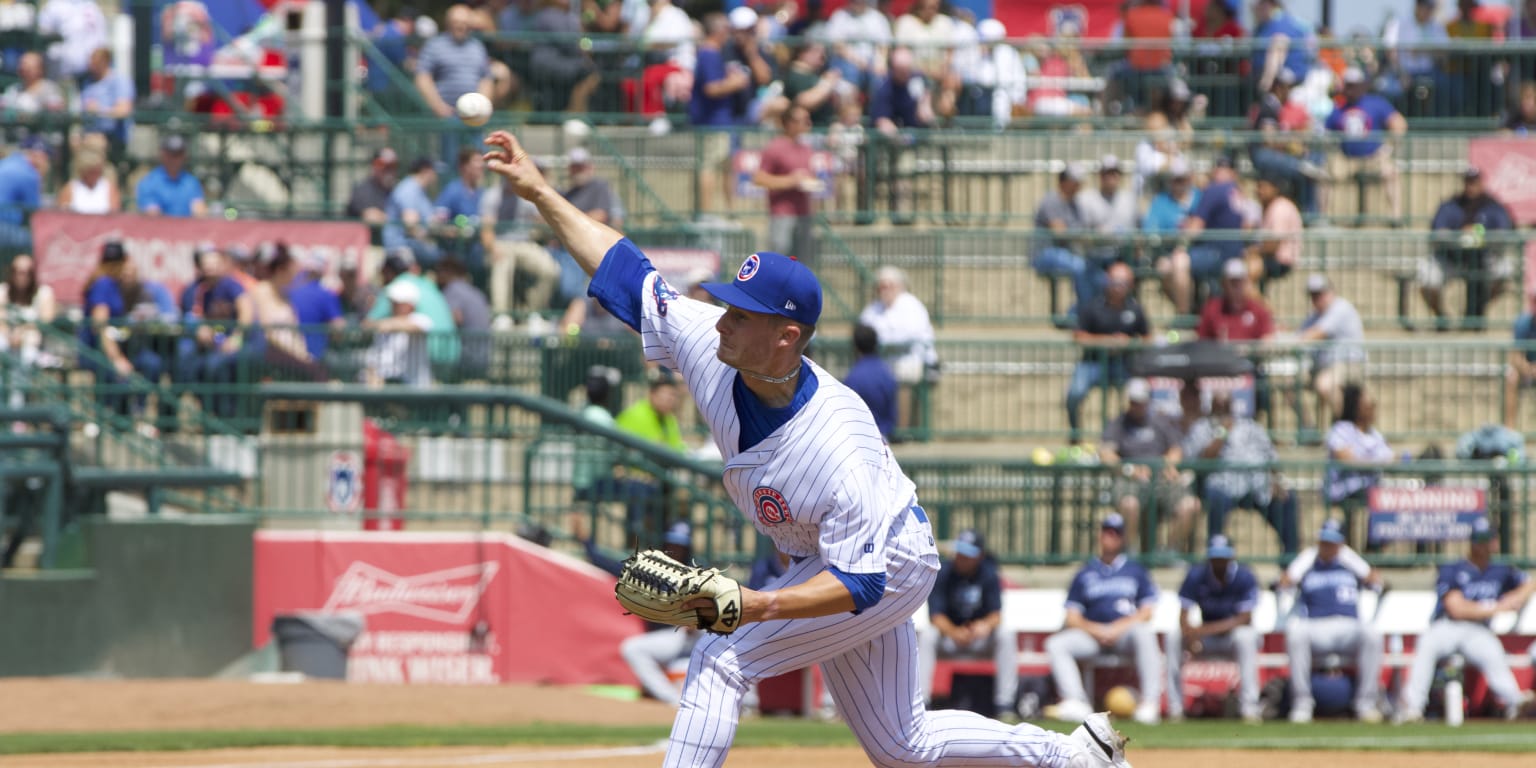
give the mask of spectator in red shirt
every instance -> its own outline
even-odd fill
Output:
[[[1240,258],[1226,261],[1223,271],[1222,295],[1209,298],[1202,310],[1196,331],[1199,338],[1231,342],[1249,342],[1266,340],[1273,336],[1275,329],[1271,310],[1252,288],[1247,268]]]
[[[784,112],[780,118],[782,133],[766,145],[761,153],[759,166],[753,177],[753,182],[767,191],[769,212],[769,250],[791,256],[814,266],[815,250],[811,195],[824,187],[811,168],[812,149],[802,140],[812,124],[809,110],[797,103]]]
[[[1166,41],[1174,36],[1174,14],[1159,0],[1139,0],[1123,12],[1123,35],[1130,47],[1125,53],[1125,69],[1121,72],[1125,94],[1133,106],[1151,103],[1154,93],[1166,85],[1172,59],[1171,49],[1166,45],[1150,45],[1150,41]]]
[[[1197,38],[1219,39],[1224,38],[1240,39],[1246,33],[1236,17],[1235,0],[1211,0],[1206,4],[1204,14],[1195,26],[1193,36]]]

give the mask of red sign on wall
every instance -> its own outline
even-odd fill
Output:
[[[586,564],[506,534],[361,533],[320,531],[260,531],[255,542],[254,647],[268,643],[273,616],[301,611],[356,612],[366,617],[366,630],[349,651],[348,680],[362,682],[473,684],[524,682],[559,684],[630,683],[633,679],[617,651],[620,641],[643,630],[639,619],[625,615],[613,598],[614,578]]]
[[[369,244],[369,230],[358,222],[300,222],[296,221],[199,219],[142,216],[130,214],[86,215],[40,210],[30,218],[39,281],[52,287],[62,304],[77,305],[82,302],[86,281],[98,264],[102,244],[112,240],[122,241],[142,280],[158,281],[176,296],[193,277],[193,252],[204,242],[220,248],[238,244],[252,250],[264,243],[282,242],[300,254],[325,258],[328,278],[334,276],[344,256],[361,266]]]

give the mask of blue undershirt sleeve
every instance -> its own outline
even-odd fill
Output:
[[[852,574],[844,572],[835,567],[829,566],[828,570],[841,581],[853,597],[855,608],[854,613],[858,613],[877,604],[883,596],[886,579],[885,573]]]
[[[641,333],[642,301],[645,278],[656,269],[632,242],[625,238],[614,244],[605,255],[588,287],[588,295],[598,300],[605,309],[635,331]]]

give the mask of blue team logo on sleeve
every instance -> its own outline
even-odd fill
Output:
[[[745,259],[737,273],[736,280],[742,282],[749,280],[757,273],[760,265],[760,259],[758,255],[754,253]]]
[[[771,487],[761,486],[753,491],[753,502],[758,519],[766,526],[780,525],[793,519],[785,499],[781,493]]]
[[[668,303],[672,300],[679,298],[680,294],[674,289],[662,278],[658,276],[653,282],[652,291],[658,314],[663,317],[667,316]]]

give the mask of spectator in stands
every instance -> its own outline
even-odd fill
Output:
[[[349,323],[363,317],[378,301],[378,290],[371,281],[362,276],[358,259],[344,256],[338,267],[338,278],[340,285],[337,295],[341,302],[343,315]]]
[[[1309,276],[1306,284],[1312,308],[1302,324],[1297,337],[1299,341],[1317,345],[1312,355],[1311,388],[1332,413],[1340,413],[1341,387],[1345,381],[1362,374],[1366,355],[1361,343],[1364,339],[1363,323],[1358,311],[1350,301],[1338,295],[1325,275],[1315,273]],[[1303,418],[1303,428],[1310,426],[1310,419]]]
[[[44,34],[56,34],[62,39],[58,42],[51,44],[48,49],[49,62],[53,72],[59,77],[79,80],[85,76],[89,68],[93,52],[103,49],[109,42],[110,27],[101,5],[95,0],[48,0],[37,15],[37,32]]]
[[[622,231],[624,212],[621,201],[607,180],[597,176],[590,152],[582,147],[572,148],[568,156],[568,187],[561,193],[565,198],[593,219]]]
[[[1227,515],[1236,507],[1250,508],[1259,513],[1276,533],[1286,554],[1296,553],[1298,545],[1297,501],[1278,472],[1267,468],[1279,458],[1275,447],[1265,429],[1250,417],[1235,412],[1231,392],[1217,391],[1212,393],[1210,415],[1195,424],[1186,440],[1185,455],[1224,467],[1206,476],[1203,504],[1206,511],[1209,537],[1224,532]]]
[[[1455,96],[1451,81],[1444,73],[1441,59],[1446,55],[1444,50],[1436,50],[1436,46],[1445,46],[1450,42],[1445,27],[1436,18],[1436,0],[1414,0],[1414,8],[1410,18],[1396,23],[1388,33],[1388,37],[1395,36],[1396,48],[1387,50],[1389,64],[1393,64],[1402,92],[1412,94],[1420,87],[1428,88],[1431,103],[1425,105],[1430,114],[1449,116]]]
[[[1502,127],[1503,131],[1520,136],[1528,136],[1536,132],[1536,82],[1529,81],[1521,83],[1516,108],[1511,110]]]
[[[1235,658],[1239,679],[1238,699],[1240,716],[1245,723],[1258,724],[1262,719],[1259,691],[1258,655],[1262,639],[1251,621],[1258,602],[1259,585],[1251,569],[1235,559],[1235,551],[1228,537],[1219,534],[1210,537],[1205,562],[1190,566],[1179,590],[1180,606],[1179,620],[1170,633],[1167,642],[1167,661],[1170,680],[1169,717],[1173,720],[1181,720],[1184,710],[1184,690],[1182,670],[1186,653],[1192,660],[1212,656]],[[1200,625],[1192,624],[1192,613],[1199,610]]]
[[[59,363],[41,350],[43,338],[39,328],[54,322],[57,311],[56,299],[51,288],[38,282],[35,260],[30,254],[17,254],[10,262],[4,283],[0,283],[0,352],[19,363],[22,368],[9,370],[11,389],[2,403],[11,407],[24,406],[24,393],[30,377],[27,369],[46,364],[52,366]]]
[[[805,107],[797,104],[787,109],[781,116],[782,132],[762,149],[759,166],[753,175],[753,183],[767,190],[769,214],[769,250],[791,256],[813,267],[816,261],[815,223],[813,217],[812,194],[825,186],[811,167],[812,150],[804,138],[812,127],[810,113]]]
[[[374,342],[368,351],[364,380],[367,384],[403,384],[415,387],[430,387],[433,382],[432,366],[428,353],[428,334],[437,328],[433,319],[417,309],[422,295],[417,283],[397,280],[386,287],[385,295],[389,302],[389,315],[381,319],[370,319],[364,323],[364,328],[374,333]]]
[[[1255,186],[1256,198],[1263,211],[1258,238],[1244,250],[1244,259],[1252,281],[1261,284],[1288,276],[1301,259],[1303,222],[1300,210],[1281,190],[1281,181],[1268,175],[1259,177]]]
[[[1252,75],[1257,79],[1259,92],[1268,91],[1281,69],[1289,69],[1304,81],[1312,63],[1310,49],[1312,36],[1303,21],[1284,10],[1281,0],[1258,0],[1254,7],[1255,23],[1253,38],[1262,44],[1256,48],[1252,64]]]
[[[431,228],[436,221],[436,209],[430,195],[431,188],[436,184],[438,176],[434,163],[430,158],[422,157],[411,166],[410,173],[398,183],[390,193],[387,210],[387,221],[382,231],[382,243],[387,252],[405,248],[411,252],[416,263],[429,270],[441,257],[441,251],[433,238]]]
[[[1503,73],[1495,68],[1493,57],[1471,52],[1450,56],[1446,68],[1459,97],[1451,102],[1456,114],[1491,115],[1503,90]],[[1468,45],[1492,45],[1497,29],[1494,24],[1478,19],[1479,0],[1457,0],[1458,16],[1446,24],[1446,33],[1449,38],[1469,41]]]
[[[1210,181],[1201,194],[1199,202],[1181,225],[1181,232],[1195,240],[1186,248],[1178,248],[1167,258],[1157,263],[1156,268],[1179,314],[1188,314],[1193,306],[1195,282],[1206,283],[1226,273],[1228,264],[1235,261],[1240,266],[1245,243],[1236,236],[1251,226],[1249,222],[1258,219],[1250,213],[1251,203],[1243,194],[1230,158],[1221,157],[1210,173]]]
[[[226,253],[232,266],[229,274],[235,280],[247,291],[252,289],[258,281],[257,273],[259,269],[259,252],[255,249],[249,248],[241,244],[232,244],[226,248]]]
[[[398,283],[411,283],[417,290],[412,294],[415,311],[425,315],[431,322],[427,350],[431,362],[445,367],[457,364],[460,353],[460,347],[451,310],[441,292],[433,281],[425,278],[420,274],[420,266],[413,261],[409,249],[400,249],[385,257],[378,274],[385,289],[368,312],[368,320],[377,321],[400,316],[393,308],[388,289]]]
[[[688,447],[683,440],[677,413],[681,398],[678,380],[667,369],[657,369],[650,382],[647,397],[622,410],[615,419],[615,427],[626,433],[670,449],[680,454],[687,453]],[[644,504],[628,504],[627,530],[631,537],[643,537],[662,526],[673,490],[664,477],[654,477],[633,468],[627,468],[625,477],[649,485],[653,490],[637,494]]]
[[[171,377],[178,385],[195,387],[204,410],[222,418],[234,417],[237,407],[236,397],[228,390],[236,382],[240,364],[242,348],[246,343],[246,329],[255,322],[255,308],[252,295],[231,276],[231,267],[224,253],[210,248],[195,255],[198,279],[184,289],[179,301],[183,327],[192,331],[180,337]]]
[[[1124,12],[1124,39],[1132,46],[1125,54],[1125,66],[1120,75],[1123,82],[1118,84],[1128,99],[1122,111],[1128,113],[1154,100],[1154,95],[1167,87],[1167,80],[1172,74],[1172,50],[1165,45],[1149,45],[1138,41],[1165,41],[1175,37],[1175,15],[1161,0],[1135,0]]]
[[[1292,616],[1286,627],[1286,651],[1290,658],[1290,683],[1292,692],[1291,723],[1311,723],[1315,707],[1312,691],[1314,653],[1343,653],[1356,657],[1357,670],[1354,701],[1357,718],[1366,723],[1381,722],[1382,716],[1377,706],[1382,660],[1382,637],[1367,618],[1359,615],[1358,601],[1361,588],[1381,589],[1381,575],[1345,544],[1345,535],[1338,520],[1328,519],[1319,530],[1317,546],[1306,550],[1288,565],[1281,578],[1281,587],[1297,591]]]
[[[964,88],[959,111],[962,116],[991,116],[993,126],[1002,129],[1009,125],[1016,111],[1022,111],[1028,96],[1028,71],[1018,49],[1007,43],[1007,28],[998,19],[985,19],[976,26],[980,44],[957,52],[955,66]]]
[[[1193,174],[1187,161],[1180,157],[1175,159],[1167,168],[1167,181],[1163,189],[1154,195],[1141,221],[1141,232],[1151,235],[1176,235],[1180,230],[1181,224],[1199,202],[1201,191],[1193,183]]]
[[[304,258],[303,271],[288,285],[287,298],[293,309],[297,322],[302,326],[305,345],[310,358],[317,362],[325,361],[331,335],[341,331],[346,325],[345,310],[340,296],[322,283],[327,267],[325,257],[312,249]]]
[[[33,50],[21,55],[16,70],[17,80],[6,88],[0,99],[0,107],[13,119],[20,119],[42,113],[61,112],[66,106],[64,93],[57,83],[44,76],[44,64],[42,55]]]
[[[453,122],[441,132],[442,139],[441,158],[456,157],[460,143],[478,144],[478,131],[465,129],[456,117],[455,105],[460,96],[469,92],[478,92],[491,99],[493,93],[493,82],[490,76],[489,57],[483,43],[471,34],[472,12],[466,5],[456,4],[447,9],[443,32],[429,39],[422,46],[416,64],[415,85],[428,106],[439,117]]]
[[[1118,513],[1108,513],[1099,526],[1099,557],[1089,560],[1073,578],[1067,594],[1065,627],[1046,641],[1045,646],[1060,702],[1044,711],[1048,718],[1078,723],[1093,712],[1077,661],[1105,653],[1132,657],[1140,679],[1141,701],[1135,712],[1135,721],[1150,725],[1159,722],[1163,675],[1161,651],[1151,623],[1159,592],[1144,568],[1126,555],[1124,519]]]
[[[1344,507],[1352,511],[1365,508],[1369,491],[1378,485],[1381,479],[1379,467],[1392,464],[1398,456],[1375,426],[1377,402],[1374,396],[1358,383],[1348,383],[1340,387],[1338,417],[1329,430],[1326,441],[1329,463],[1323,496],[1330,507]],[[1368,541],[1368,546],[1375,548],[1375,541]]]
[[[50,166],[54,149],[41,136],[30,136],[20,143],[17,150],[0,161],[0,247],[14,252],[31,251],[32,237],[27,222],[32,212],[42,206],[42,181]]]
[[[290,291],[304,270],[296,257],[285,243],[276,243],[262,250],[261,279],[249,293],[252,310],[250,341],[241,352],[243,360],[262,378],[269,378],[323,381],[327,375],[319,360],[311,355],[304,335],[298,327],[301,321],[290,297]]]
[[[483,195],[484,164],[478,151],[470,147],[462,147],[457,157],[457,176],[443,185],[434,202],[433,221],[437,222],[443,238],[455,240],[450,247],[459,253],[466,267],[473,274],[483,274],[485,264],[485,255],[479,235],[480,200]]]
[[[1123,184],[1123,174],[1118,157],[1108,153],[1101,160],[1098,173],[1098,186],[1078,192],[1077,207],[1086,227],[1096,234],[1116,238],[1134,233],[1137,229],[1139,200],[1133,188]],[[1109,263],[1124,258],[1127,248],[1107,242],[1099,242],[1090,247],[1091,270],[1100,270]]]
[[[528,32],[535,36],[529,60],[528,80],[532,87],[533,106],[536,111],[564,111],[579,114],[587,112],[589,99],[601,82],[601,74],[591,56],[581,45],[582,24],[568,0],[540,0],[538,9],[529,21]]]
[[[1291,96],[1298,78],[1290,69],[1284,69],[1277,76],[1270,90],[1254,106],[1250,116],[1249,127],[1260,134],[1260,138],[1249,145],[1249,154],[1254,167],[1261,175],[1277,177],[1295,190],[1302,206],[1309,213],[1317,213],[1315,182],[1329,179],[1326,169],[1317,164],[1320,159],[1305,143],[1312,131],[1312,118],[1305,105]]]
[[[162,215],[172,217],[206,217],[208,212],[202,184],[186,167],[187,143],[179,134],[169,134],[161,141],[160,154],[161,164],[140,179],[135,194],[137,208],[141,213],[153,216]]]
[[[885,137],[894,138],[904,129],[922,129],[931,126],[935,120],[928,81],[914,69],[915,62],[911,48],[897,47],[891,51],[887,77],[878,84],[872,93],[868,105],[869,117],[874,128]]]
[[[844,6],[831,14],[824,30],[825,38],[833,42],[832,67],[840,71],[844,80],[852,84],[861,92],[866,92],[884,76],[892,37],[892,28],[889,20],[871,0],[849,0]]]
[[[1128,381],[1125,388],[1126,406],[1122,414],[1107,423],[1100,440],[1099,455],[1102,464],[1118,475],[1112,497],[1117,511],[1125,518],[1129,530],[1125,547],[1127,552],[1155,550],[1155,534],[1142,543],[1141,531],[1153,532],[1158,519],[1169,519],[1168,550],[1190,551],[1193,527],[1200,504],[1182,478],[1178,465],[1183,459],[1180,433],[1176,424],[1165,414],[1152,412],[1151,389],[1146,379],[1136,378]],[[1143,508],[1152,512],[1151,525],[1139,526]]]
[[[879,338],[877,332],[868,325],[861,323],[854,328],[852,339],[856,357],[844,379],[844,383],[865,401],[883,438],[890,443],[899,417],[898,383],[894,374],[879,353]]]
[[[1187,160],[1187,151],[1194,134],[1192,122],[1204,112],[1205,96],[1195,96],[1182,79],[1173,79],[1162,89],[1160,97],[1152,102],[1142,121],[1143,129],[1147,137],[1139,142],[1135,148],[1137,188],[1145,186],[1148,182],[1165,177],[1175,160]]]
[[[1213,0],[1206,4],[1204,15],[1196,22],[1192,37],[1204,39],[1240,39],[1246,33],[1238,19],[1233,0]]]
[[[1207,300],[1201,312],[1196,331],[1198,338],[1227,342],[1256,342],[1270,339],[1275,331],[1273,316],[1268,306],[1252,287],[1247,267],[1239,260],[1227,261],[1223,271],[1222,293]]]
[[[949,71],[955,47],[959,41],[956,36],[954,20],[948,15],[941,13],[941,0],[916,0],[909,7],[907,12],[897,18],[893,26],[893,37],[896,44],[911,49],[914,55],[914,67],[933,83],[939,83]]]
[[[1027,96],[1028,109],[1033,115],[1048,116],[1084,116],[1094,112],[1087,97],[1081,90],[1083,81],[1092,76],[1083,57],[1075,31],[1064,31],[1055,39],[1040,42],[1036,56],[1039,65]]]
[[[1516,430],[1516,422],[1523,390],[1536,385],[1536,290],[1527,291],[1525,309],[1513,323],[1513,345],[1508,354],[1508,363],[1505,373],[1504,408],[1504,426]]]
[[[97,399],[104,407],[122,417],[132,416],[135,409],[142,409],[144,402],[144,395],[131,396],[126,385],[130,377],[136,373],[151,382],[158,382],[165,369],[165,359],[142,341],[142,335],[123,333],[113,326],[127,322],[131,311],[143,300],[142,290],[121,243],[110,241],[103,245],[99,264],[88,280],[82,304],[87,322],[80,330],[83,345],[100,353],[107,364],[99,364],[97,355],[81,356],[80,366],[93,374],[97,388]]]
[[[1096,387],[1119,387],[1128,377],[1129,349],[1150,340],[1151,328],[1146,315],[1133,293],[1134,277],[1132,269],[1122,261],[1109,265],[1104,292],[1078,307],[1076,327],[1072,339],[1083,348],[1082,359],[1075,367],[1066,397],[1066,405],[1072,441],[1076,443],[1081,438],[1080,421],[1081,404]]]
[[[1050,277],[1064,277],[1072,279],[1077,307],[1085,306],[1099,294],[1097,270],[1092,269],[1084,255],[1084,245],[1081,238],[1089,230],[1078,203],[1078,194],[1082,187],[1082,172],[1073,166],[1069,165],[1058,174],[1057,189],[1043,198],[1037,208],[1034,220],[1037,245],[1031,265],[1039,275]]]
[[[825,45],[818,42],[806,42],[796,48],[789,66],[783,75],[784,95],[792,106],[807,109],[811,125],[824,128],[833,122],[840,102],[845,98],[858,98],[858,91],[844,81],[840,70],[827,66]],[[780,117],[781,125],[789,115],[788,107]]]
[[[541,220],[535,207],[510,192],[507,186],[510,182],[503,181],[492,185],[482,196],[480,215],[480,241],[490,266],[489,283],[490,297],[495,313],[506,313],[518,308],[531,312],[548,311],[553,291],[557,286],[561,274],[559,265],[547,249],[533,239],[533,227]],[[518,302],[517,283],[526,284],[522,302]]]
[[[921,300],[911,293],[908,278],[900,268],[887,265],[877,271],[875,279],[875,297],[860,313],[859,322],[874,329],[898,381],[905,386],[916,385],[938,369],[939,362],[935,341],[935,333],[928,310]]]
[[[755,125],[775,122],[788,103],[776,89],[769,89],[778,78],[779,59],[771,44],[761,33],[764,25],[756,11],[749,7],[742,6],[731,10],[727,17],[732,32],[725,48],[727,62],[734,62],[745,68],[750,74],[751,87],[737,95],[747,103],[743,112],[748,124]]]
[[[115,151],[125,150],[133,124],[132,117],[136,92],[132,80],[113,69],[113,54],[109,48],[102,47],[94,50],[89,59],[89,75],[80,92],[80,109],[83,117],[82,128],[87,131],[104,134],[109,138]]]
[[[1484,315],[1487,308],[1507,287],[1513,275],[1514,266],[1502,242],[1488,243],[1485,236],[1490,232],[1499,233],[1514,229],[1514,222],[1505,206],[1486,192],[1481,171],[1473,165],[1464,170],[1462,193],[1448,199],[1439,206],[1432,222],[1431,256],[1420,261],[1418,273],[1421,294],[1436,318],[1436,330],[1449,331],[1452,325],[1443,304],[1443,290],[1447,279],[1460,276],[1467,282],[1467,305],[1462,327],[1481,330],[1485,326]]]
[[[1344,101],[1330,114],[1325,123],[1326,130],[1340,135],[1338,160],[1329,174],[1336,179],[1353,179],[1365,172],[1379,175],[1393,223],[1399,221],[1402,214],[1396,166],[1393,156],[1395,141],[1407,131],[1407,122],[1391,103],[1381,96],[1371,92],[1371,86],[1364,72],[1359,67],[1349,67],[1343,72]]]
[[[388,212],[391,194],[398,182],[398,158],[394,150],[385,147],[374,151],[370,165],[370,173],[352,189],[346,209],[346,216],[359,219],[373,228],[383,227],[389,219]]]
[[[83,146],[75,152],[75,173],[60,189],[56,199],[56,206],[61,210],[84,214],[104,214],[118,212],[121,207],[120,192],[116,181],[106,171],[106,157],[98,148]]]
[[[491,352],[491,310],[486,296],[469,281],[466,266],[456,258],[449,257],[440,262],[435,274],[436,283],[446,302],[462,340],[462,348],[456,372],[460,380],[484,379],[488,371]]]
[[[1435,588],[1439,596],[1429,629],[1418,638],[1395,722],[1421,722],[1438,663],[1449,655],[1458,653],[1479,670],[1502,706],[1503,719],[1516,720],[1533,697],[1529,692],[1522,692],[1510,668],[1503,643],[1488,626],[1498,613],[1521,611],[1536,591],[1536,581],[1515,567],[1492,561],[1496,533],[1485,517],[1479,517],[1473,522],[1467,559],[1440,567]]]
[[[767,62],[761,62],[755,68],[743,61],[732,60],[731,23],[723,14],[711,13],[703,18],[704,37],[698,48],[694,75],[692,96],[688,104],[689,122],[696,127],[722,129],[747,123],[747,111],[759,77],[772,77]],[[728,202],[730,193],[722,183],[722,177],[731,158],[735,142],[734,135],[718,134],[706,135],[704,154],[698,178],[698,204],[701,210],[708,210],[723,195]]]
[[[999,565],[986,549],[983,535],[973,528],[959,532],[953,543],[953,558],[941,562],[939,573],[928,598],[929,625],[919,632],[919,682],[926,702],[931,704],[934,675],[938,658],[987,658],[994,662],[993,711],[981,712],[984,716],[1015,720],[1018,714],[1013,711],[1019,680],[1017,659],[1018,647],[1016,634],[1002,626],[1002,584]]]

